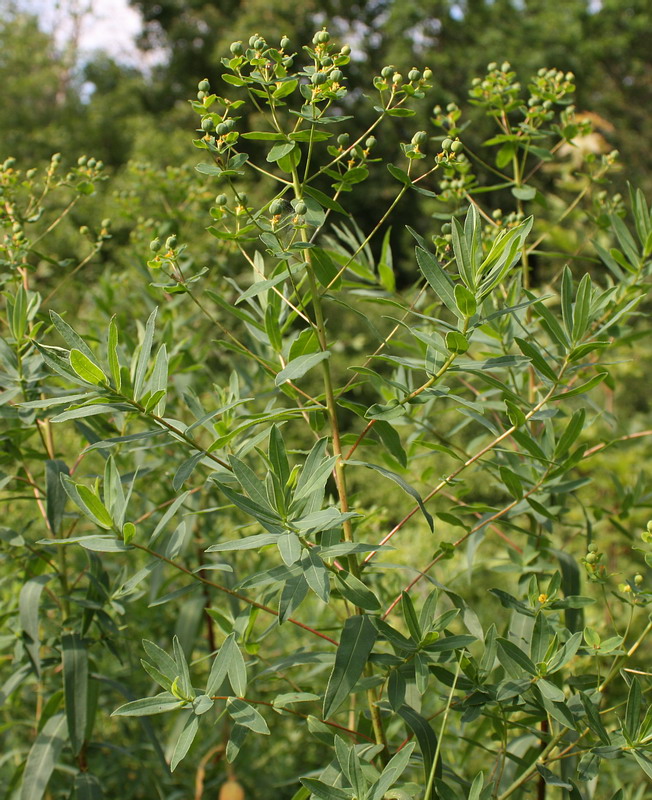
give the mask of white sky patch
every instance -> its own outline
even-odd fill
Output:
[[[142,28],[142,21],[139,13],[128,5],[127,0],[19,0],[16,4],[20,9],[38,16],[40,25],[43,30],[54,35],[58,46],[63,48],[72,40],[78,43],[80,57],[83,61],[97,51],[101,51],[123,64],[145,69],[164,59],[164,52],[141,53],[135,45],[135,40]]]

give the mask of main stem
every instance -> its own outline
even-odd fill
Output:
[[[342,514],[349,512],[349,506],[335,395],[329,361],[325,359],[321,362],[329,422],[331,431],[333,453],[337,458],[334,473]],[[328,351],[328,345],[321,297],[312,266],[310,248],[303,250],[303,256],[308,266],[307,273],[315,319],[315,328],[320,347],[323,352]],[[367,704],[373,727],[376,743],[383,746],[381,757],[384,763],[388,762],[389,754],[387,741],[380,712],[372,689],[367,694]],[[359,577],[359,566],[356,554],[350,554],[347,559],[350,571],[355,577]],[[343,524],[344,541],[353,542],[353,532],[350,520],[346,519]],[[301,186],[296,168],[292,173],[295,196],[298,200],[302,197]],[[308,243],[307,231],[303,227],[300,232],[301,241]],[[365,667],[365,673],[368,677],[373,674],[373,666],[368,662]],[[362,613],[362,608],[356,608],[356,614]]]

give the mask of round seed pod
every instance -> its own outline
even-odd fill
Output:
[[[328,67],[333,65],[333,60],[330,56],[326,56],[321,59],[321,63],[323,67],[324,66]]]
[[[507,61],[506,61],[502,63],[501,67],[501,71],[505,73],[509,72],[511,69],[511,64]]]
[[[209,117],[204,117],[201,121],[201,129],[206,132],[213,130],[214,126],[213,120]]]
[[[415,68],[409,71],[408,76],[408,77],[411,82],[416,82],[420,80],[422,76],[421,77],[421,72]]]
[[[262,51],[264,48],[266,44],[265,40],[261,38],[258,38],[254,43],[254,49],[257,51]]]
[[[228,197],[224,194],[220,194],[215,198],[215,202],[217,206],[221,207],[226,206],[228,202]]]
[[[351,47],[347,44],[346,44],[342,46],[341,50],[341,54],[346,56],[350,55],[351,51]]]
[[[79,229],[79,233],[84,236],[88,235],[90,233],[90,229],[86,225],[82,225]],[[18,229],[20,230],[20,225]]]
[[[597,561],[597,557],[596,553],[592,552],[589,552],[585,557],[585,562],[589,564],[593,564]]]
[[[221,786],[220,790],[218,800],[245,800],[245,794],[241,785],[236,780],[228,780]]]
[[[453,144],[453,140],[449,138],[446,138],[442,141],[441,146],[443,151],[446,152],[450,151]]]
[[[216,132],[218,136],[222,136],[226,135],[229,131],[230,130],[229,126],[227,126],[225,122],[223,122],[218,124],[216,128]]]
[[[341,70],[337,69],[333,69],[335,70],[332,70],[329,76],[332,81],[335,82],[339,83],[340,82],[342,78],[342,74]]]
[[[413,136],[411,141],[414,145],[418,146],[422,146],[428,143],[428,134],[424,131],[417,131]]]
[[[252,48],[260,37],[259,34],[254,34],[249,38],[248,43]]]
[[[383,67],[381,71],[381,76],[386,79],[387,79],[391,78],[394,73],[394,71],[393,67],[388,65],[388,66]]]
[[[78,158],[77,163],[80,166],[85,166],[87,162],[87,156],[83,155]],[[7,160],[3,166],[8,169],[7,162],[11,159],[7,159]]]
[[[269,211],[272,216],[276,216],[282,214],[284,209],[284,202],[280,199],[276,199],[269,205]]]
[[[198,90],[205,92],[209,92],[210,90],[210,84],[208,80],[206,79],[202,79],[198,84]]]
[[[423,79],[427,81],[431,79],[433,77],[433,73],[431,69],[427,68],[425,68],[423,74]]]
[[[294,61],[292,57],[287,57],[282,60],[282,62],[283,66],[288,69],[292,67],[294,63]]]
[[[326,73],[320,72],[315,72],[311,77],[311,83],[314,85],[320,85],[325,83],[328,79]]]
[[[317,44],[327,44],[330,40],[330,35],[327,30],[322,30],[316,34],[317,38]]]
[[[464,147],[461,141],[457,140],[456,140],[452,142],[451,147],[452,152],[456,153],[456,154],[461,152],[462,151]]]
[[[90,158],[87,163],[87,166],[92,169],[96,167],[96,159],[92,158]]]
[[[177,237],[176,235],[172,235],[167,238],[166,243],[165,245],[168,250],[172,250],[176,248],[177,244]]]
[[[368,149],[372,149],[375,145],[377,143],[377,139],[373,136],[371,136],[366,139],[365,144],[365,148]]]
[[[196,96],[198,101],[203,101],[207,95],[204,91],[198,91]]]
[[[341,147],[346,147],[349,141],[349,134],[347,133],[341,133],[337,138],[337,144]]]
[[[301,216],[305,215],[307,211],[307,207],[305,203],[301,199],[295,203],[294,209],[297,215]]]
[[[640,586],[644,581],[644,577],[640,573],[635,575],[634,581],[637,586]]]
[[[290,39],[286,36],[285,36],[281,39],[280,43],[280,47],[282,50],[286,50],[290,47],[291,43]]]
[[[161,249],[161,243],[160,239],[156,238],[155,239],[151,241],[149,246],[151,251],[156,253],[157,252]]]
[[[239,56],[243,54],[244,50],[243,45],[241,41],[235,41],[230,46],[230,52],[235,56]]]

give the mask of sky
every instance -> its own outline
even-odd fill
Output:
[[[146,67],[159,58],[156,54],[145,57],[134,45],[134,40],[141,29],[140,15],[134,9],[129,7],[127,0],[17,0],[16,5],[21,9],[38,15],[42,29],[54,33],[59,44],[63,45],[74,33],[77,18],[80,51],[83,56],[101,49],[118,61],[129,65]]]

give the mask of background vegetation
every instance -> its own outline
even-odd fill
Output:
[[[569,706],[591,746],[574,753],[572,735],[562,742],[570,755],[518,783],[564,718],[537,707],[487,703],[486,715],[455,704],[435,788],[442,798],[529,796],[637,800],[652,796],[648,783],[648,582],[644,532],[650,515],[649,213],[642,197],[652,197],[652,156],[644,143],[652,112],[652,58],[647,40],[652,14],[646,2],[311,3],[214,3],[134,1],[146,21],[140,47],[164,49],[167,60],[145,75],[101,55],[82,62],[73,48],[61,52],[34,19],[6,5],[0,27],[3,323],[0,479],[6,511],[1,532],[3,723],[7,745],[0,769],[4,797],[209,797],[238,781],[251,798],[302,797],[299,776],[348,785],[322,754],[334,739],[315,705],[305,726],[278,710],[263,714],[274,734],[238,740],[230,723],[205,726],[186,759],[170,774],[186,716],[109,718],[118,705],[156,693],[139,659],[165,659],[140,641],[149,639],[206,679],[212,656],[234,630],[261,700],[302,690],[323,693],[346,615],[366,598],[343,593],[335,612],[311,594],[296,615],[323,636],[317,648],[298,625],[277,627],[228,592],[245,591],[276,610],[277,587],[234,586],[275,562],[266,549],[205,563],[205,547],[261,530],[224,500],[239,485],[210,470],[205,452],[149,437],[151,414],[165,416],[157,382],[164,368],[170,376],[167,418],[180,420],[226,459],[237,451],[261,473],[271,446],[269,423],[256,436],[258,419],[279,424],[293,463],[303,463],[316,438],[331,434],[325,412],[284,413],[323,396],[318,371],[301,373],[298,394],[270,380],[270,352],[286,361],[317,351],[292,315],[277,332],[266,317],[282,313],[272,290],[250,308],[234,300],[252,280],[251,241],[212,236],[206,228],[258,208],[271,217],[275,189],[258,175],[242,177],[225,204],[215,196],[223,187],[195,166],[206,155],[192,147],[199,119],[187,99],[205,77],[229,100],[241,95],[221,78],[231,43],[259,31],[269,41],[309,42],[326,21],[334,41],[353,47],[337,109],[353,142],[374,120],[373,104],[363,102],[385,63],[407,76],[415,64],[432,70],[410,117],[388,115],[369,150],[369,178],[345,198],[356,227],[324,228],[321,244],[334,263],[355,262],[328,314],[334,384],[344,386],[410,304],[424,314],[423,330],[450,311],[419,300],[424,285],[408,224],[441,261],[453,257],[451,214],[462,220],[473,197],[487,213],[479,227],[488,253],[498,224],[517,231],[531,211],[535,216],[523,282],[505,283],[496,306],[528,302],[528,290],[557,310],[569,263],[575,304],[585,272],[596,286],[586,338],[602,328],[601,308],[613,316],[607,357],[590,357],[584,379],[601,376],[590,394],[568,400],[554,425],[541,416],[534,437],[559,437],[583,406],[588,413],[575,433],[584,450],[567,468],[567,486],[545,492],[535,442],[517,441],[525,466],[501,450],[435,501],[436,540],[424,515],[411,517],[413,504],[401,483],[362,469],[351,481],[352,504],[366,515],[358,535],[373,543],[399,523],[402,539],[393,570],[364,573],[384,607],[433,559],[445,614],[457,608],[461,618],[440,630],[460,643],[432,659],[427,679],[405,668],[409,700],[438,730],[454,681],[476,678],[488,628],[496,620],[499,636],[526,638],[545,662],[527,619],[550,599],[546,630],[560,647],[584,630],[582,665],[558,680],[570,698],[608,686],[606,727],[576,704]],[[398,385],[413,391],[414,360],[434,355],[406,333],[374,376],[363,371],[339,410],[345,447],[357,447],[366,409],[381,415],[359,456],[403,478],[425,495],[455,463],[531,411],[550,374],[516,361],[505,383],[522,401],[521,410],[505,406],[500,387],[481,388],[473,374],[454,386],[459,395],[431,420],[428,406],[416,406],[409,419],[392,414]],[[533,152],[532,173],[517,173],[503,142],[492,143],[497,115],[473,93],[474,81],[499,72],[526,88],[544,66],[569,84],[552,137],[540,143],[554,158]],[[123,378],[141,407],[112,397],[114,416],[80,413],[56,398],[70,391],[71,370],[53,377],[54,345],[92,355],[76,364],[92,385],[94,353],[112,350],[106,331],[119,331]],[[91,496],[60,481],[67,471],[85,487],[99,486],[123,537],[169,558],[205,580],[198,590],[142,550],[131,562],[101,548],[45,547],[42,539],[98,533]],[[450,136],[464,140],[464,156],[428,183],[429,192],[405,192],[366,247],[359,246],[396,198],[401,183],[384,166],[403,157],[417,130],[426,130],[430,158]],[[542,337],[550,364],[559,345],[537,306],[493,333],[479,332],[473,357],[520,353],[513,336]],[[396,720],[387,724],[392,752],[415,733],[418,744],[401,797],[422,797],[428,735]],[[374,741],[374,730],[362,693],[339,722]],[[265,116],[252,105],[242,109],[239,131],[264,128]],[[403,600],[396,631],[418,638],[408,602]],[[265,165],[269,142],[249,140],[250,160]],[[389,638],[372,669],[394,669]],[[359,750],[368,778],[385,756]],[[43,749],[44,740],[58,742],[66,719],[66,749]],[[76,684],[88,687],[82,711],[71,698]],[[414,692],[424,679],[432,683],[422,707]],[[430,596],[421,583],[414,595],[418,613]],[[523,485],[542,492],[524,509]],[[156,306],[156,349],[147,350]],[[500,668],[524,680],[508,656]],[[389,720],[396,693],[379,706]],[[383,691],[370,673],[362,688]],[[501,511],[512,498],[521,502],[513,514]],[[339,495],[331,478],[326,503]],[[481,524],[500,512],[501,525]],[[100,445],[133,433],[139,438]]]

